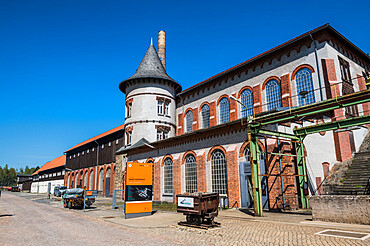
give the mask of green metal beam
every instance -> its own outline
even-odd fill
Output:
[[[251,166],[252,183],[253,189],[254,214],[256,216],[261,216],[263,215],[262,206],[262,200],[261,179],[259,173],[260,169],[259,156],[258,151],[259,153],[258,138],[258,128],[252,128],[248,127],[248,136],[250,152],[251,162],[250,160]]]
[[[311,126],[300,128],[295,129],[293,130],[296,136],[304,136],[310,134],[326,131],[334,130],[344,128],[361,125],[368,124],[370,123],[370,115],[365,115],[367,116],[361,116],[348,119],[340,120],[322,124]]]
[[[294,140],[297,140],[298,139],[297,136],[293,135],[293,134],[277,132],[275,131],[268,130],[262,129],[264,130],[259,130],[259,134],[271,135],[273,136],[286,138]]]
[[[255,117],[257,118],[252,119],[251,125],[258,126],[262,126],[282,122],[287,122],[292,120],[296,120],[304,116],[308,116],[322,113],[345,107],[359,104],[363,103],[370,102],[370,89],[362,91],[334,98],[308,105],[290,109],[278,112],[263,116]]]
[[[296,143],[297,158],[298,172],[298,177],[299,185],[298,183],[299,189],[299,194],[302,206],[303,209],[307,209],[309,206],[308,198],[304,191],[307,185],[307,175],[305,161],[305,156],[304,151],[303,140],[304,136],[300,136],[298,141]]]

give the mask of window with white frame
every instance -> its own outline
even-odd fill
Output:
[[[173,163],[171,158],[166,158],[164,162],[164,193],[167,194],[173,194]]]
[[[86,153],[87,151],[87,155],[89,153],[89,149],[87,149]]]
[[[253,95],[251,90],[250,89],[246,89],[242,91],[241,96],[241,100],[242,104],[244,104],[247,108],[246,108],[242,105],[241,105],[242,118],[244,118],[248,117],[253,116]]]
[[[163,135],[164,139],[167,139],[169,136],[169,132],[168,131],[164,131]]]
[[[201,108],[202,122],[202,128],[208,128],[210,125],[210,109],[208,105],[206,104]]]
[[[157,141],[159,141],[163,139],[163,131],[161,130],[157,130]]]
[[[127,145],[131,145],[132,141],[132,131],[127,131],[126,134],[127,140],[126,141]]]
[[[214,150],[211,155],[211,160],[212,182],[212,192],[215,192],[223,195],[227,195],[228,193],[227,178],[227,162],[224,153],[220,150]]]
[[[157,114],[159,115],[163,115],[163,101],[157,101]]]
[[[119,139],[116,139],[116,144],[120,143],[119,142]]]
[[[111,140],[108,145],[110,148],[111,144]]]
[[[192,132],[193,128],[193,114],[192,110],[189,110],[186,114],[185,121],[186,119],[186,129],[185,127],[186,132]]]
[[[131,117],[132,107],[132,102],[126,104],[126,108],[127,112],[126,113],[127,117]]]
[[[276,79],[270,79],[266,84],[266,92],[267,104],[267,108],[268,110],[272,110],[282,106],[281,99],[281,91],[279,83]]]
[[[221,99],[220,104],[220,122],[221,124],[226,123],[230,121],[230,106],[228,98],[225,97]]]
[[[307,68],[301,68],[297,73],[295,77],[296,80],[297,90],[299,105],[302,106],[313,103],[315,103],[315,97],[311,70]]]
[[[164,114],[167,116],[169,116],[169,103],[167,100],[164,105]]]
[[[104,148],[104,144],[102,144],[101,146],[102,150]]]
[[[192,193],[197,192],[197,169],[196,160],[194,156],[195,155],[189,154],[185,157],[185,186],[186,192]]]
[[[94,146],[92,149],[93,153],[94,151]]]
[[[82,151],[82,155],[84,155],[84,153],[86,152]]]
[[[80,156],[80,152],[78,152],[78,156]]]

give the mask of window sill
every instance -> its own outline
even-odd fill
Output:
[[[165,193],[163,193],[162,196],[167,197],[173,197],[173,194]]]

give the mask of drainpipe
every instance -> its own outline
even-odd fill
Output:
[[[322,89],[321,78],[319,66],[318,56],[317,51],[317,47],[314,39],[313,38],[312,34],[310,33],[308,34],[310,35],[312,42],[313,40],[314,46],[315,56],[317,72],[319,85],[320,91],[319,89],[320,93],[320,98],[322,102],[323,100],[323,96]]]
[[[98,164],[99,150],[99,144],[95,139],[95,143],[97,144],[97,153],[96,168],[96,180],[98,180]],[[96,190],[98,190],[98,186],[97,188],[96,185],[95,186]],[[98,182],[94,183],[96,184]]]
[[[182,133],[184,134],[185,133],[184,120],[184,101],[180,94],[177,96],[179,96],[181,101],[182,107],[182,121],[183,119],[182,126]]]

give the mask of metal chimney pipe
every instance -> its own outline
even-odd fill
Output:
[[[158,34],[158,54],[161,60],[163,66],[166,71],[166,40],[165,33],[162,29]]]

